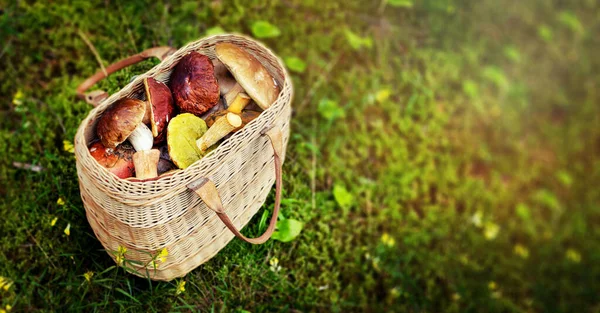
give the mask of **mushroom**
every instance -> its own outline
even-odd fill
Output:
[[[231,43],[220,43],[215,46],[216,56],[228,69],[248,95],[264,110],[270,107],[277,98],[280,91],[280,89],[275,80],[258,60],[245,50]]]
[[[206,132],[203,136],[196,140],[196,145],[201,152],[205,152],[210,147],[216,143],[221,139],[230,133],[235,129],[242,125],[242,120],[240,116],[233,113],[229,112],[226,114],[216,119],[210,128]]]
[[[154,137],[154,144],[159,144],[166,138],[166,127],[173,116],[175,112],[172,95],[170,89],[163,83],[151,77],[148,77],[143,80],[146,94],[146,112],[143,122],[146,124],[150,124],[153,137]]]
[[[217,80],[219,87],[221,95],[227,94],[237,83],[235,79],[228,70],[226,66],[221,62],[217,59],[213,59],[212,61],[214,68],[214,75]]]
[[[239,127],[233,129],[231,132],[236,132],[240,130],[247,124],[251,121],[259,116],[261,112],[250,110],[245,110],[239,115],[241,119],[242,123]],[[222,110],[212,114],[204,120],[209,128],[214,124],[216,120],[225,115],[229,112],[226,110]]]
[[[141,179],[157,177],[157,165],[160,153],[157,149],[152,150],[153,140],[152,131],[142,122],[145,115],[146,107],[146,102],[135,99],[124,98],[119,100],[104,112],[97,125],[97,133],[101,141],[105,147],[113,149],[128,139],[137,152],[133,156],[133,160],[136,171],[136,177]]]
[[[106,148],[100,141],[97,141],[89,147],[89,151],[92,157],[101,165],[120,178],[124,179],[135,175],[135,169],[132,157],[135,151],[131,145],[127,144],[121,144],[115,149]]]
[[[204,135],[207,130],[206,123],[200,118],[190,113],[178,114],[174,119],[172,119],[167,128],[167,137],[168,151],[171,159],[174,164],[181,169],[185,169],[204,156],[205,152],[200,150],[195,144],[196,139]]]
[[[170,85],[176,105],[184,112],[192,113],[199,116],[217,104],[219,97],[219,86],[217,80],[214,75],[214,66],[208,57],[196,52],[191,52],[183,57],[175,67],[171,75],[170,81]]]

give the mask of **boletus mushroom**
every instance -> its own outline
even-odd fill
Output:
[[[216,56],[227,68],[248,95],[264,110],[270,107],[277,98],[280,91],[280,89],[275,80],[266,69],[258,60],[245,50],[231,43],[220,43],[215,46]]]
[[[166,138],[166,128],[170,120],[175,115],[175,109],[171,92],[169,88],[163,83],[151,77],[148,77],[143,80],[146,96],[146,112],[143,122],[146,124],[150,124],[155,146],[160,143]]]
[[[206,132],[203,136],[196,140],[196,145],[201,152],[205,152],[209,148],[231,132],[235,129],[242,126],[242,120],[240,116],[233,113],[229,112],[223,116],[217,118],[212,125]]]
[[[127,140],[131,143],[137,152],[133,156],[133,160],[136,171],[136,177],[142,179],[157,177],[157,165],[160,154],[158,150],[152,149],[153,141],[152,131],[142,122],[146,111],[146,102],[135,99],[124,98],[119,100],[103,113],[97,124],[97,134],[104,146],[113,149],[122,143]]]
[[[178,115],[172,119],[167,128],[167,137],[168,151],[172,161],[175,165],[181,169],[185,169],[204,156],[205,152],[200,150],[195,143],[196,139],[204,135],[207,130],[206,123],[201,118],[189,113],[184,113]]]
[[[182,58],[173,70],[170,80],[170,85],[176,105],[180,108],[182,112],[188,112],[199,116],[217,104],[220,95],[218,82],[214,75],[214,67],[211,61],[208,57],[197,52],[191,52]]]
[[[230,132],[236,132],[240,130],[247,124],[251,121],[259,116],[261,112],[250,110],[245,110],[239,115],[242,122],[240,126],[234,129]],[[226,115],[229,111],[225,110],[221,110],[212,114],[205,119],[206,124],[209,128],[212,127],[216,120]]]
[[[114,149],[106,148],[100,141],[96,141],[89,147],[89,151],[92,157],[100,164],[118,177],[123,179],[131,177],[135,175],[135,169],[132,157],[135,151],[131,145],[125,143],[120,145]]]

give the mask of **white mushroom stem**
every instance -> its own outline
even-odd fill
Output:
[[[157,167],[160,156],[160,151],[156,149],[152,149],[153,143],[153,137],[152,132],[145,124],[140,123],[130,135],[128,139],[137,152],[133,156],[133,160],[136,173],[136,178],[141,179],[153,178],[157,176]]]
[[[227,113],[226,115],[221,117],[217,119],[214,123],[206,132],[203,136],[196,141],[197,147],[203,152],[216,143],[221,139],[231,132],[236,128],[242,126],[242,120],[240,116],[236,114],[232,113]]]
[[[243,110],[250,101],[251,99],[248,95],[240,91],[228,108],[228,111],[237,114],[241,114]]]
[[[152,149],[153,143],[153,137],[152,132],[144,123],[140,123],[133,132],[129,135],[128,139],[133,146],[136,151],[147,150]]]
[[[158,176],[157,168],[160,156],[160,151],[157,149],[153,149],[151,150],[145,150],[137,151],[133,156],[133,161],[136,173],[136,178],[140,179],[144,179],[153,178]]]
[[[242,86],[238,83],[236,83],[224,96],[224,98],[226,106],[230,106],[233,102],[239,93],[244,92],[244,90]]]

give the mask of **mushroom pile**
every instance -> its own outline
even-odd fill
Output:
[[[96,128],[97,140],[93,140],[89,148],[90,154],[104,167],[120,178],[152,179],[179,169],[184,169],[200,159],[215,147],[230,134],[238,131],[272,105],[281,90],[275,80],[258,60],[238,46],[228,43],[220,43],[215,46],[216,59],[212,60],[208,57],[197,52],[191,52],[184,56],[173,69],[168,85],[150,77],[143,79],[144,89],[143,100],[131,98],[124,98],[117,101],[108,108],[99,119]]]

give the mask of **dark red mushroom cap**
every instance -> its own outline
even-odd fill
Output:
[[[175,109],[171,92],[169,88],[165,84],[150,77],[144,79],[144,85],[146,93],[146,100],[147,104],[146,111],[146,116],[148,120],[143,123],[150,123],[155,145],[161,142],[165,139],[166,132],[166,128],[170,120],[175,115]]]
[[[206,56],[196,52],[191,52],[183,57],[175,67],[171,75],[170,81],[170,85],[176,105],[180,108],[182,112],[188,112],[199,116],[217,104],[220,95],[218,83],[214,75],[214,67],[210,59]]]
[[[97,134],[103,145],[108,148],[115,148],[129,137],[129,136],[143,120],[146,109],[146,103],[140,100],[125,98],[119,100],[104,112],[97,124]]]

